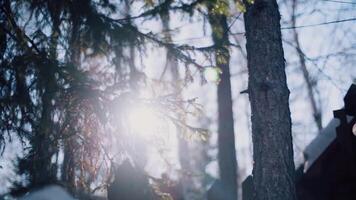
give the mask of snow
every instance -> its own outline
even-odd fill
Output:
[[[55,185],[52,185],[30,193],[20,198],[19,200],[75,200],[66,190],[59,186]]]

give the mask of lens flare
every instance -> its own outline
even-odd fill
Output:
[[[217,67],[208,67],[204,69],[204,75],[205,79],[209,82],[218,83],[220,80],[220,74],[222,73],[220,69]]]

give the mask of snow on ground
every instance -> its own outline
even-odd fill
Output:
[[[18,200],[75,200],[66,190],[59,186],[53,185],[51,185],[39,190],[33,192],[28,194]]]

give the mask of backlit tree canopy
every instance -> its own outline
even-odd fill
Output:
[[[309,2],[297,0],[47,0],[0,0],[0,159],[11,144],[21,143],[15,147],[21,152],[16,159],[5,161],[15,168],[14,177],[3,182],[8,183],[5,190],[14,195],[22,195],[30,189],[53,183],[61,185],[77,198],[88,199],[86,195],[101,192],[116,193],[108,187],[113,184],[121,184],[117,177],[131,177],[128,171],[135,172],[131,181],[143,183],[137,188],[150,188],[149,194],[164,199],[204,199],[209,188],[223,188],[224,200],[236,199],[240,196],[237,191],[245,177],[253,172],[255,176],[254,183],[259,198],[264,199],[265,189],[282,199],[287,189],[291,199],[295,199],[293,154],[297,165],[302,162],[303,149],[313,136],[305,137],[304,132],[316,132],[323,129],[338,101],[328,96],[343,96],[343,87],[348,87],[355,75],[353,66],[355,62],[355,29],[344,24],[356,21],[353,12],[355,3],[347,1],[314,0]],[[160,178],[149,175],[145,168],[158,154],[166,166],[153,167],[165,169]],[[174,188],[168,183],[173,180],[178,182]],[[213,179],[211,171],[215,171],[217,180]],[[0,170],[5,167],[0,160]]]
[[[205,130],[192,127],[173,117],[175,112],[187,112],[178,105],[194,104],[194,100],[176,103],[174,94],[166,93],[152,96],[146,100],[141,100],[140,87],[149,84],[163,84],[158,80],[147,80],[142,70],[143,66],[138,67],[133,54],[138,53],[141,57],[145,55],[147,45],[167,48],[178,60],[186,65],[186,72],[189,77],[189,65],[201,70],[202,66],[195,62],[190,54],[194,49],[187,46],[177,46],[160,39],[151,32],[141,32],[131,20],[138,18],[150,18],[157,17],[158,13],[170,9],[181,10],[190,14],[197,3],[170,5],[169,1],[160,4],[147,1],[137,3],[147,8],[145,12],[134,18],[121,10],[130,9],[130,3],[123,1],[114,2],[104,1],[41,1],[2,1],[1,6],[1,97],[0,125],[1,129],[1,148],[5,148],[5,143],[13,137],[20,137],[25,149],[25,155],[18,163],[19,173],[26,175],[28,181],[16,183],[20,185],[39,185],[58,180],[63,181],[77,189],[89,192],[93,190],[92,184],[106,183],[107,176],[110,172],[114,149],[119,151],[120,140],[124,140],[122,135],[127,124],[124,119],[127,115],[125,108],[139,106],[136,104],[156,104],[166,109],[159,114],[176,124],[204,138]],[[181,84],[187,84],[188,78]],[[166,88],[170,87],[167,83]]]

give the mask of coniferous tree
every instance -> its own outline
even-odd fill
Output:
[[[149,33],[143,33],[125,16],[121,19],[116,19],[117,9],[123,6],[120,2],[113,4],[105,0],[99,1],[44,1],[1,1],[0,21],[2,25],[0,34],[1,44],[1,94],[0,122],[2,133],[0,140],[6,142],[6,137],[18,136],[24,143],[25,155],[19,159],[18,165],[19,173],[28,179],[14,184],[18,188],[25,187],[29,188],[34,187],[47,183],[54,183],[60,181],[79,197],[83,193],[93,192],[93,185],[98,184],[101,188],[109,181],[110,164],[111,156],[106,152],[108,147],[114,144],[104,138],[115,138],[121,129],[120,125],[124,116],[124,106],[115,104],[116,100],[124,99],[125,92],[132,90],[132,85],[142,80],[134,78],[139,72],[134,69],[132,63],[136,56],[132,52],[136,49],[143,53],[146,42],[159,46],[167,47],[176,58],[189,65],[200,67],[194,60],[175,45],[169,44]],[[151,7],[142,15],[148,18],[156,15],[164,9],[170,9],[164,4]],[[96,66],[93,60],[106,62],[109,64]],[[123,114],[112,111],[113,105],[119,107]],[[132,47],[130,56],[125,55],[126,47]],[[63,162],[58,158],[63,154]]]

